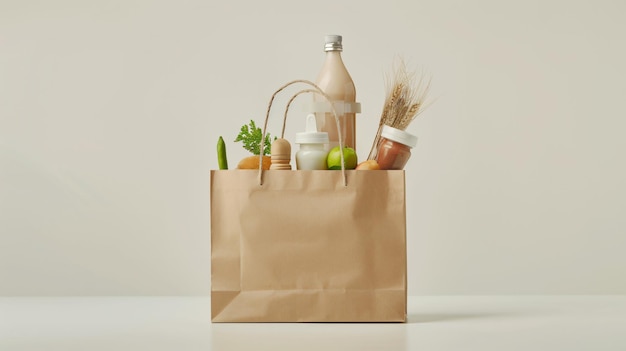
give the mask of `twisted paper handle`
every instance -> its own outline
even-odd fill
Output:
[[[291,97],[286,106],[281,134],[281,138],[284,138],[284,134],[286,126],[287,116],[291,104],[295,99],[296,97],[304,93],[315,93],[323,96],[330,104],[335,119],[337,130],[340,131],[340,125],[338,116],[330,97],[320,88],[313,82],[306,80],[295,80],[290,82],[289,82],[282,86],[273,93],[269,102],[263,128],[263,133],[260,145],[259,164],[259,173],[258,175],[259,185],[262,185],[262,176],[263,172],[262,165],[262,160],[265,142],[266,131],[273,102],[278,93],[293,84],[302,83],[312,86],[315,89],[306,89],[299,91]],[[344,159],[342,133],[338,133],[340,150],[341,166],[343,185],[347,187],[347,181],[345,171],[345,163]]]

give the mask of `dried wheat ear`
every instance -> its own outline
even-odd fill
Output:
[[[386,86],[387,92],[377,132],[368,156],[370,160],[376,158],[383,125],[387,125],[400,130],[405,130],[416,117],[424,110],[426,106],[425,102],[428,96],[432,79],[430,75],[426,75],[422,71],[419,75],[415,72],[408,70],[404,61],[400,60],[392,69],[392,77],[386,76]]]

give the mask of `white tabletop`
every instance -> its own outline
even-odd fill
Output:
[[[0,351],[10,351],[135,350],[255,350],[548,350],[626,350],[626,296],[526,296],[468,297],[457,296],[453,297],[409,297],[409,322],[404,324],[338,324],[315,323],[297,324],[211,324],[210,319],[210,299],[206,297],[128,297],[0,298]]]

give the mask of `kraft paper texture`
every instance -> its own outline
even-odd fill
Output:
[[[347,187],[343,185],[341,171],[263,171],[263,185],[259,185],[258,170],[211,171],[211,283],[212,322],[406,322],[406,240],[405,171],[346,171]]]

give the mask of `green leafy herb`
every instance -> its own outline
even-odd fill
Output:
[[[258,128],[252,119],[248,125],[243,125],[237,137],[234,141],[237,142],[243,142],[243,147],[250,152],[255,155],[260,155],[260,144],[262,137],[263,132],[261,128]],[[272,139],[269,133],[267,133],[265,138],[264,149],[264,155],[269,155],[271,152],[271,143]]]

